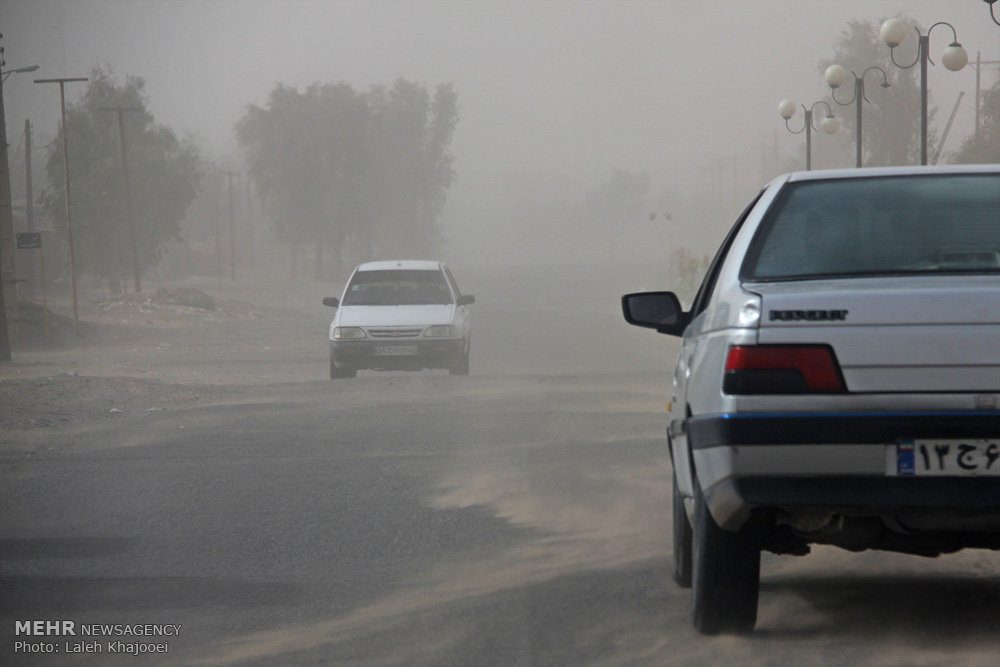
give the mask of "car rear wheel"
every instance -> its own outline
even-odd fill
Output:
[[[752,632],[756,621],[758,601],[761,551],[758,536],[752,528],[745,527],[737,532],[725,530],[718,526],[711,515],[697,481],[695,481],[696,505],[693,526],[693,567],[692,571],[693,599],[693,624],[700,633],[708,635],[723,633],[746,634]]]
[[[672,503],[673,524],[672,528],[673,538],[674,581],[682,588],[690,588],[692,584],[692,528],[686,512],[682,496],[680,492],[675,471],[673,475],[673,494]]]
[[[357,373],[356,369],[347,369],[337,368],[331,356],[330,365],[330,379],[340,379],[355,378]]]

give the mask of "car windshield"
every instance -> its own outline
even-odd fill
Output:
[[[344,296],[343,305],[418,305],[449,304],[453,303],[452,295],[440,270],[369,270],[356,272]]]
[[[906,274],[948,273],[1000,273],[1000,176],[993,174],[975,175],[931,175],[814,181],[790,185],[760,227],[743,268],[743,279],[768,280]]]

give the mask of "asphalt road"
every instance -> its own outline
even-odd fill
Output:
[[[478,329],[470,378],[434,374],[365,374],[345,382],[326,382],[322,333],[327,313],[316,306],[321,288],[296,302],[276,293],[259,315],[233,314],[195,321],[183,312],[145,312],[135,325],[116,324],[115,336],[71,348],[18,353],[0,390],[0,664],[94,664],[621,665],[995,665],[1000,654],[1000,560],[995,552],[971,551],[935,559],[819,548],[806,558],[765,557],[758,631],[751,637],[700,638],[688,624],[688,593],[670,582],[670,463],[663,441],[668,353],[658,337],[619,326],[614,308],[596,308],[601,298],[534,303],[523,320],[510,324],[515,285],[504,299],[477,285]],[[31,638],[60,646],[58,655],[13,653],[15,620],[68,619],[80,624],[181,624],[165,656],[67,655],[63,638]],[[538,330],[566,332],[564,338],[519,342]]]
[[[2,524],[2,652],[4,664],[125,664],[131,657],[12,654],[16,619],[70,619],[80,623],[182,623],[181,633],[155,662],[218,664],[823,664],[995,664],[1000,587],[995,554],[978,551],[936,560],[823,551],[803,559],[771,559],[765,564],[760,627],[754,638],[700,638],[687,624],[687,594],[669,583],[669,461],[662,444],[658,377],[603,376],[462,378],[412,375],[257,387],[207,396],[195,405],[169,400],[174,387],[151,385],[141,400],[120,413],[38,429],[7,429],[3,445],[0,520]]]

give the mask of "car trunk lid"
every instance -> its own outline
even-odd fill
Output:
[[[993,276],[956,276],[913,276],[749,283],[744,288],[761,296],[762,304],[758,343],[763,344],[829,344],[834,350],[849,392],[1000,392],[1000,278]]]

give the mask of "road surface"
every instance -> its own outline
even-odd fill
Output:
[[[588,368],[580,348],[563,351],[584,370],[568,373],[556,347],[536,351],[536,372],[506,372],[503,337],[480,336],[472,376],[362,373],[355,381],[324,381],[323,311],[310,313],[294,303],[210,322],[139,322],[153,333],[63,350],[21,353],[0,384],[0,660],[5,664],[328,664],[539,665],[543,664],[754,665],[995,665],[1000,654],[1000,560],[995,552],[971,551],[935,559],[819,548],[806,558],[765,557],[758,631],[751,637],[700,637],[688,624],[688,593],[670,582],[670,462],[663,442],[668,355],[652,371]],[[180,624],[179,635],[163,638],[170,652],[156,656],[69,655],[64,648],[82,637],[29,637],[60,646],[60,654],[14,654],[16,620],[67,619],[82,624]],[[502,321],[503,313],[487,306],[479,321]],[[299,307],[305,327],[288,316]],[[633,335],[623,327],[607,337]]]

